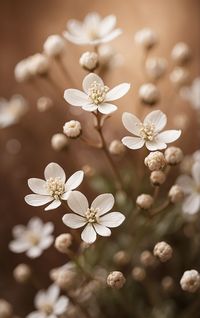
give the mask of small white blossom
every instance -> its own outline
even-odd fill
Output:
[[[145,64],[145,66],[147,73],[150,77],[150,78],[154,79],[158,79],[163,76],[166,71],[167,67],[167,61],[163,58],[155,57],[151,57],[149,58],[148,58]]]
[[[179,138],[181,134],[181,130],[168,130],[161,132],[164,127],[165,127],[167,122],[167,118],[165,114],[159,110],[157,110],[148,114],[145,118],[143,123],[134,115],[130,113],[125,112],[122,116],[122,121],[126,129],[137,137],[128,136],[130,137],[123,137],[122,141],[124,145],[131,149],[137,149],[142,148],[145,144],[148,150],[153,151],[164,149],[167,147],[167,143],[173,142]]]
[[[184,213],[191,214],[191,215],[197,213],[200,209],[200,161],[199,163],[198,161],[193,164],[191,173],[192,175],[193,176],[183,175],[179,177],[178,178],[176,183],[181,187],[184,192],[186,196],[186,198],[184,199],[182,208]]]
[[[157,36],[155,32],[149,28],[144,28],[140,30],[135,34],[135,42],[141,45],[143,48],[148,49],[152,48],[158,41],[158,40]]]
[[[200,110],[200,77],[197,77],[192,83],[190,87],[186,87],[182,88],[180,93],[182,97],[188,101],[195,110]]]
[[[45,180],[40,179],[36,178],[32,178],[28,179],[28,185],[30,189],[35,193],[25,196],[25,202],[32,206],[41,206],[45,204],[50,203],[45,209],[45,211],[55,209],[61,205],[61,200],[68,200],[70,193],[80,185],[83,179],[84,174],[82,170],[75,172],[66,182],[66,176],[64,171],[62,167],[57,164],[52,162],[46,166],[44,173]]]
[[[75,89],[69,89],[65,90],[64,95],[64,99],[70,104],[74,106],[78,106],[87,111],[92,112],[97,110],[103,114],[109,114],[117,110],[117,106],[110,103],[110,102],[118,99],[122,97],[127,93],[130,88],[130,84],[126,83],[119,84],[110,90],[106,85],[105,87],[103,80],[97,75],[93,73],[89,73],[84,79],[82,85],[84,90],[82,91]]]
[[[42,290],[39,291],[36,295],[34,300],[34,304],[37,311],[35,311],[29,314],[26,318],[53,318],[60,317],[60,315],[65,314],[67,310],[69,302],[69,299],[65,296],[59,296],[60,292],[59,287],[53,284],[46,291]]]
[[[86,15],[86,16],[83,22],[78,21],[73,19],[68,21],[67,26],[68,31],[65,31],[63,34],[67,40],[75,44],[80,45],[98,45],[102,43],[106,43],[116,38],[122,33],[122,29],[115,29],[116,21],[116,17],[113,15],[109,15],[102,19],[98,13],[94,12]]]
[[[56,35],[50,35],[46,40],[43,45],[44,53],[45,53],[49,56],[54,57],[58,56],[64,51],[65,45],[65,41],[60,35]]]
[[[75,120],[71,120],[71,121],[66,122],[63,127],[63,131],[65,135],[69,138],[76,138],[80,136],[82,129],[81,124],[80,122]]]
[[[123,214],[119,212],[112,212],[108,213],[112,208],[114,204],[114,198],[112,194],[102,194],[97,197],[92,203],[90,208],[87,198],[80,192],[74,191],[70,196],[68,200],[68,204],[71,209],[74,213],[68,213],[63,216],[63,220],[64,224],[74,229],[79,228],[85,226],[84,230],[82,231],[81,236],[82,240],[86,242],[92,244],[96,239],[98,233],[101,236],[111,236],[111,231],[109,228],[117,227],[122,224],[125,218]]]
[[[27,226],[22,225],[18,225],[14,226],[13,231],[14,240],[10,242],[9,247],[10,250],[15,253],[21,253],[25,252],[28,257],[33,258],[39,257],[45,249],[47,249],[53,242],[54,238],[52,234],[54,227],[53,223],[49,222],[44,224],[40,218],[35,217],[31,218],[27,225]]]

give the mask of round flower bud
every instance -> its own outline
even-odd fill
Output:
[[[40,53],[38,53],[34,55],[30,57],[29,56],[28,62],[28,66],[29,70],[32,75],[43,75],[47,73],[49,69],[49,63],[48,58],[44,55]]]
[[[171,55],[171,56],[175,63],[179,64],[177,65],[182,65],[186,63],[190,60],[191,56],[191,51],[189,47],[186,43],[182,42],[178,43],[177,43],[172,50]]]
[[[59,269],[56,276],[55,282],[60,288],[66,290],[71,288],[75,283],[77,279],[77,274],[74,270],[66,269]]]
[[[181,87],[185,85],[189,84],[190,75],[189,74],[188,70],[185,69],[180,67],[176,67],[171,73],[170,75],[170,79],[173,85],[177,87]]]
[[[126,150],[124,145],[123,144],[120,140],[114,140],[110,143],[109,148],[109,152],[114,155],[119,155],[124,153],[125,151]]]
[[[93,52],[92,52],[86,51],[88,52],[83,53],[80,58],[79,63],[82,67],[88,71],[90,71],[90,72],[95,70],[98,65],[98,57],[97,53]]]
[[[170,259],[171,259],[173,252],[173,250],[171,246],[167,243],[163,241],[162,242],[158,242],[155,246],[153,251],[154,255],[154,256],[158,257],[161,262],[165,262],[169,260]]]
[[[63,127],[63,131],[66,136],[70,138],[78,138],[80,136],[81,132],[81,124],[80,122],[75,120],[71,120],[71,121],[65,123]]]
[[[83,167],[82,165],[82,170],[84,171],[84,175],[88,177],[90,177],[94,176],[95,172],[95,170],[92,166],[88,165],[84,165]]]
[[[126,281],[126,280],[122,272],[118,271],[114,271],[110,273],[107,278],[107,282],[108,286],[109,286],[113,288],[119,289],[122,288]]]
[[[174,204],[179,202],[183,200],[184,196],[184,193],[182,188],[178,185],[173,185],[170,190],[168,195],[171,203],[175,203]]]
[[[150,58],[148,58],[145,64],[146,70],[147,73],[150,78],[154,79],[158,79],[164,75],[166,71],[167,67],[167,62],[164,58],[152,57]]]
[[[163,169],[166,165],[166,161],[164,156],[163,153],[159,151],[154,151],[156,152],[150,152],[150,154],[145,158],[144,162],[147,167],[148,167],[150,171],[155,171]]]
[[[140,256],[140,260],[141,264],[145,266],[146,267],[153,266],[155,263],[155,259],[153,255],[150,251],[146,250],[142,252]]]
[[[7,300],[1,299],[0,300],[0,318],[11,318],[13,315],[13,310],[11,304],[6,301]]]
[[[164,172],[159,170],[160,171],[152,171],[150,176],[150,180],[152,184],[152,185],[156,186],[160,186],[161,185],[165,182],[166,178],[166,176]]]
[[[65,42],[63,38],[59,35],[50,35],[46,40],[43,45],[44,53],[45,53],[49,56],[53,57],[58,56],[62,53],[65,47]]]
[[[147,210],[151,208],[154,202],[154,200],[152,196],[148,194],[142,194],[138,196],[136,200],[136,204],[142,209],[143,209]]]
[[[14,74],[16,81],[20,83],[25,81],[29,79],[30,79],[31,75],[30,71],[29,70],[27,60],[23,60],[16,64],[14,71]]]
[[[49,109],[53,106],[53,102],[51,98],[44,96],[40,97],[39,97],[37,101],[37,107],[38,111],[43,112],[47,111]]]
[[[130,257],[128,253],[125,251],[117,251],[119,252],[115,253],[114,257],[114,261],[116,265],[123,266],[127,265],[130,261]]]
[[[59,151],[63,150],[68,145],[68,141],[67,137],[64,134],[60,133],[56,133],[58,134],[54,134],[51,139],[51,145],[54,150]]]
[[[174,281],[172,277],[168,276],[167,276],[163,278],[161,282],[162,287],[164,291],[168,291],[172,290],[174,283]]]
[[[132,271],[132,276],[134,280],[140,282],[144,280],[146,276],[146,272],[145,269],[144,269],[141,267],[134,267]]]
[[[31,277],[32,273],[31,268],[26,264],[20,264],[14,269],[13,274],[13,275],[16,281],[20,283],[25,283],[29,281]]]
[[[185,271],[180,281],[181,288],[185,291],[192,293],[196,292],[200,287],[200,275],[197,270],[192,269],[194,270],[189,270]]]
[[[149,28],[143,28],[135,34],[135,42],[139,44],[145,49],[149,50],[150,49],[157,44],[158,41],[157,36],[154,31]]]
[[[61,234],[56,238],[55,242],[55,246],[58,251],[62,253],[66,253],[68,252],[68,248],[72,245],[72,235],[69,233],[63,233],[65,234]]]
[[[153,105],[158,102],[159,98],[160,98],[160,94],[158,89],[155,85],[151,83],[147,83],[140,86],[139,91],[139,96],[143,103],[150,105]]]
[[[170,147],[166,149],[164,154],[165,156],[165,158],[167,162],[167,164],[172,165],[176,165],[180,163],[182,161],[183,157],[183,153],[181,149],[180,148],[171,146],[172,147]]]

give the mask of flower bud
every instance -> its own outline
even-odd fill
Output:
[[[38,53],[28,58],[28,66],[29,70],[32,75],[44,75],[48,72],[49,68],[49,63],[48,58],[44,55],[40,53]]]
[[[170,190],[168,195],[170,200],[170,202],[174,204],[179,202],[183,200],[184,196],[184,193],[182,188],[178,185],[173,185]]]
[[[13,310],[11,304],[6,301],[7,300],[1,299],[0,300],[0,318],[12,318],[13,314]]]
[[[59,35],[50,35],[46,40],[43,45],[44,53],[49,56],[54,57],[59,56],[64,50],[65,46],[65,42],[63,38]]]
[[[146,250],[142,252],[140,256],[140,260],[141,264],[145,266],[146,267],[153,266],[155,263],[155,259],[153,255],[150,251]]]
[[[180,42],[176,44],[172,50],[171,55],[171,56],[175,63],[179,64],[177,65],[182,65],[186,63],[190,60],[191,56],[191,51],[189,47],[186,43],[182,42]]]
[[[151,83],[147,83],[140,86],[139,91],[139,96],[143,103],[150,105],[153,105],[158,102],[159,98],[160,98],[160,94],[158,89],[155,85]]]
[[[64,134],[69,138],[77,138],[79,137],[81,133],[81,128],[82,130],[80,122],[75,120],[71,120],[71,121],[65,123],[63,129]]]
[[[122,142],[119,140],[114,140],[110,143],[109,148],[109,152],[114,155],[119,155],[124,153],[126,149]]]
[[[197,270],[192,269],[194,270],[189,270],[185,271],[180,281],[181,288],[185,291],[192,293],[196,292],[200,287],[200,275]]]
[[[165,262],[169,260],[170,259],[171,259],[173,252],[173,250],[171,246],[167,243],[163,241],[162,242],[158,242],[155,246],[153,252],[155,257],[156,255],[160,260],[161,262]]]
[[[55,246],[58,251],[62,253],[66,253],[68,252],[68,248],[72,245],[72,235],[69,233],[63,233],[65,234],[61,234],[56,238],[55,242]]]
[[[136,200],[136,204],[142,209],[147,210],[151,208],[154,202],[154,200],[152,196],[148,194],[142,194],[138,196]]]
[[[63,134],[62,133],[58,133],[53,135],[51,141],[51,145],[54,150],[59,151],[63,150],[68,145],[68,141],[67,137]]]
[[[165,276],[162,280],[161,283],[163,290],[167,292],[173,289],[174,283],[174,282],[173,278],[169,276]]]
[[[150,152],[150,154],[145,158],[144,162],[147,167],[148,167],[150,171],[155,171],[163,169],[166,165],[166,161],[164,156],[163,153],[159,151],[154,151],[156,152]]]
[[[29,79],[30,79],[31,75],[30,70],[29,72],[28,64],[27,60],[23,60],[21,61],[15,66],[14,73],[16,81],[20,83],[23,82],[24,82]]]
[[[73,285],[74,286],[77,279],[77,274],[75,270],[71,269],[68,269],[63,268],[59,269],[55,278],[55,282],[61,289],[66,290],[70,289]]]
[[[148,50],[150,49],[157,44],[158,41],[157,36],[154,31],[149,28],[144,28],[140,30],[135,34],[135,42],[141,45],[144,49]]]
[[[88,165],[84,165],[83,167],[82,165],[82,170],[84,171],[84,175],[88,177],[90,177],[94,176],[95,172],[95,170],[92,166]]]
[[[119,252],[115,253],[114,257],[114,261],[116,265],[123,266],[127,265],[130,261],[130,257],[128,253],[125,251],[117,251]]]
[[[107,278],[107,282],[108,286],[112,287],[110,288],[114,288],[118,289],[122,288],[126,281],[126,280],[122,272],[118,271],[114,271],[110,273]]]
[[[162,185],[165,181],[166,180],[166,176],[164,172],[159,170],[160,171],[152,171],[150,176],[150,180],[153,186],[158,186]]]
[[[32,273],[31,268],[26,264],[20,264],[14,269],[13,274],[13,275],[16,281],[20,283],[25,283],[29,281],[31,277]]]
[[[149,58],[148,58],[145,64],[146,70],[147,73],[150,78],[154,80],[158,79],[164,75],[166,71],[167,66],[167,62],[164,58],[160,58],[153,57]]]
[[[39,112],[44,112],[51,108],[53,106],[53,102],[51,98],[45,96],[41,96],[43,97],[38,98],[37,103],[37,108]]]
[[[183,158],[183,153],[181,149],[180,148],[171,146],[172,147],[170,147],[166,149],[164,154],[167,164],[172,165],[176,165],[180,163],[181,163],[181,162]]]
[[[98,64],[98,57],[97,53],[93,52],[86,51],[88,52],[83,53],[80,58],[79,63],[82,67],[88,71],[93,71],[97,68]]]
[[[134,267],[131,274],[132,274],[133,279],[136,281],[141,282],[145,279],[146,275],[146,273],[145,269],[144,269],[141,267]]]
[[[176,67],[171,73],[170,75],[170,79],[173,85],[177,87],[179,87],[178,88],[183,86],[189,84],[190,75],[189,74],[188,70],[185,69],[180,67]]]

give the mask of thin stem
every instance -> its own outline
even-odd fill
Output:
[[[75,87],[76,86],[73,79],[72,80],[71,74],[67,71],[66,67],[65,67],[63,62],[61,56],[58,56],[56,59],[58,65],[64,77],[68,82],[71,85]]]
[[[154,209],[153,208],[150,212],[150,216],[152,217],[156,215],[161,212],[169,206],[170,202],[170,201],[168,198],[167,200],[162,203],[164,204],[162,204],[158,207]]]
[[[80,136],[80,140],[81,140],[88,145],[95,148],[99,148],[98,149],[102,148],[102,145],[101,144],[97,144],[97,143],[90,140],[86,137],[84,136]]]

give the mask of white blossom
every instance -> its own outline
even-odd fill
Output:
[[[112,208],[114,204],[114,198],[112,194],[102,194],[97,197],[92,203],[90,208],[87,198],[79,191],[74,191],[70,196],[68,200],[68,204],[70,208],[74,213],[68,213],[63,216],[63,220],[64,224],[72,228],[76,229],[85,226],[84,230],[82,231],[81,236],[82,240],[88,243],[93,243],[96,239],[98,233],[101,236],[110,236],[112,231],[108,228],[118,227],[123,222],[125,218],[123,214],[119,212],[112,212],[108,213]]]
[[[181,89],[181,96],[190,103],[192,107],[196,110],[200,110],[200,77],[197,77],[192,83],[190,87],[185,87]]]
[[[45,180],[40,179],[36,178],[32,178],[28,179],[28,187],[32,190],[34,194],[30,194],[25,197],[25,202],[32,206],[41,206],[45,204],[50,203],[45,209],[45,211],[55,209],[61,205],[61,200],[68,200],[70,193],[80,185],[83,179],[84,174],[82,170],[75,172],[66,182],[66,176],[64,171],[62,167],[57,164],[52,162],[47,165],[44,171]]]
[[[21,253],[25,252],[28,257],[32,258],[36,258],[40,256],[44,250],[48,248],[53,242],[54,238],[52,234],[54,227],[53,223],[49,222],[44,224],[41,219],[37,217],[33,217],[28,222],[27,226],[21,225],[15,225],[12,231],[14,240],[10,242],[9,247],[10,250],[15,253]]]
[[[109,15],[102,19],[100,15],[95,12],[87,14],[83,22],[78,21],[73,19],[68,21],[67,26],[68,31],[64,31],[63,35],[66,39],[75,44],[80,45],[98,45],[102,43],[106,43],[114,39],[122,33],[122,30],[118,28],[115,30],[116,21],[116,17],[113,15]]]
[[[181,134],[181,130],[168,130],[161,132],[166,125],[167,121],[167,118],[165,114],[159,110],[155,110],[157,111],[153,111],[146,116],[143,123],[134,115],[130,113],[125,112],[122,116],[122,121],[126,129],[137,137],[130,136],[122,138],[122,141],[124,145],[131,149],[137,149],[141,148],[145,145],[149,151],[154,151],[164,149],[167,147],[167,143],[173,142],[179,138]]]
[[[65,46],[65,41],[60,35],[54,34],[48,37],[44,43],[43,47],[44,51],[48,56],[55,57],[59,56],[64,50]]]
[[[64,98],[70,105],[81,107],[85,110],[91,112],[98,110],[101,114],[109,114],[117,110],[117,106],[110,103],[110,102],[118,99],[122,97],[127,93],[130,88],[130,84],[126,83],[119,84],[110,90],[106,85],[105,87],[103,80],[97,75],[93,73],[89,73],[91,74],[86,75],[84,79],[82,85],[84,90],[82,91],[75,89],[69,89],[65,90],[64,94]]]
[[[152,48],[158,41],[157,35],[156,34],[152,29],[148,28],[144,28],[136,32],[134,39],[136,40],[134,41],[143,47],[143,48],[148,49]]]

